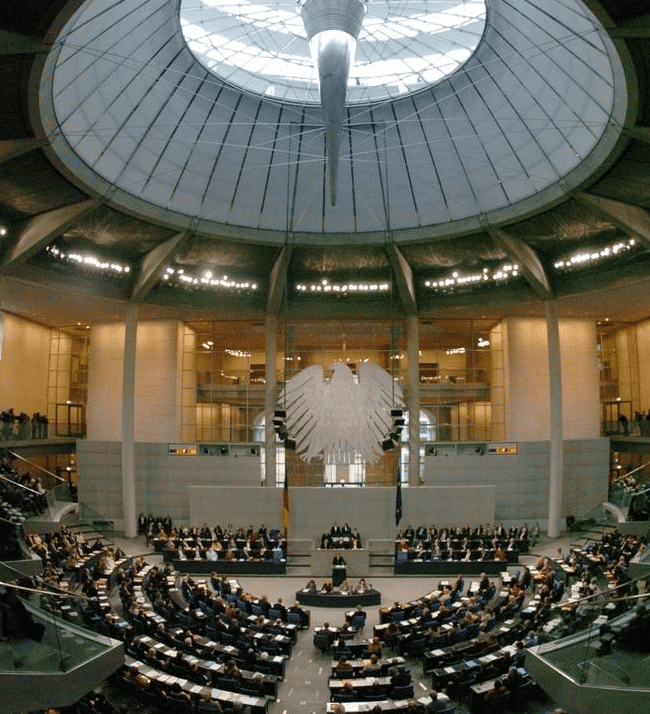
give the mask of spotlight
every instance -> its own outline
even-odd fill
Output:
[[[391,437],[390,438],[383,440],[381,445],[383,450],[385,451],[389,451],[394,449],[395,448],[395,444]]]
[[[275,410],[274,413],[274,418],[286,419],[286,410]]]
[[[390,416],[394,418],[399,418],[403,416],[403,410],[401,409],[391,409]]]
[[[296,447],[296,441],[292,439],[286,438],[284,440],[284,445],[286,450],[290,450],[295,451]]]

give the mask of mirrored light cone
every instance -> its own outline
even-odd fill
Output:
[[[320,98],[324,121],[331,204],[336,205],[339,160],[342,128],[345,115],[345,106],[350,67],[353,61],[358,37],[365,12],[365,3],[360,0],[304,0],[301,9],[301,15],[310,43],[310,54],[318,72]]]

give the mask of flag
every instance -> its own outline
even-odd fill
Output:
[[[289,529],[290,521],[289,494],[288,481],[287,482],[286,470],[285,474],[282,498],[282,525],[286,535]]]
[[[402,517],[402,501],[401,484],[401,480],[398,472],[396,493],[395,502],[395,525],[399,527]]]

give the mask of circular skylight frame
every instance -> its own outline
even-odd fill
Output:
[[[245,242],[282,245],[290,234],[295,244],[314,245],[384,244],[388,234],[396,244],[455,237],[530,216],[565,199],[568,191],[596,180],[626,146],[625,129],[636,122],[637,79],[624,45],[613,41],[581,0],[551,0],[542,7],[534,0],[490,0],[485,34],[472,58],[445,80],[403,97],[349,107],[340,165],[338,204],[332,207],[327,199],[324,131],[320,106],[277,101],[242,90],[208,72],[191,53],[181,34],[177,0],[121,0],[107,8],[103,0],[75,0],[58,19],[50,35],[52,50],[36,61],[29,101],[32,120],[49,143],[44,150],[59,169],[73,181],[120,209],[173,228]]]
[[[311,59],[307,37],[300,14],[300,4],[293,0],[180,0],[179,9],[180,27],[187,45],[197,61],[211,73],[244,91],[287,103],[304,104],[319,104],[318,76]],[[411,0],[407,3],[395,3],[388,0],[371,0],[367,5],[367,11],[357,44],[356,59],[351,69],[346,103],[359,105],[391,100],[417,92],[443,80],[458,70],[471,58],[485,32],[487,11],[485,0]]]

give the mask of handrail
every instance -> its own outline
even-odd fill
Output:
[[[23,461],[33,467],[49,475],[62,482],[66,482],[66,479],[63,478],[54,473],[47,470],[18,454],[8,449],[5,450],[13,456]]]
[[[86,596],[62,589],[60,591],[52,590],[41,590],[34,588],[18,585],[14,583],[8,583],[0,580],[0,586],[4,586],[6,588],[11,588],[27,592],[35,593],[41,595],[53,595],[62,597],[73,598],[87,601],[88,602],[92,601],[93,599]]]
[[[13,522],[0,516],[0,521],[16,526],[21,525]]]
[[[41,496],[46,494],[42,493],[25,485],[1,475],[0,474],[0,479],[5,481],[9,483],[14,486],[17,486],[26,490],[32,493]]]

